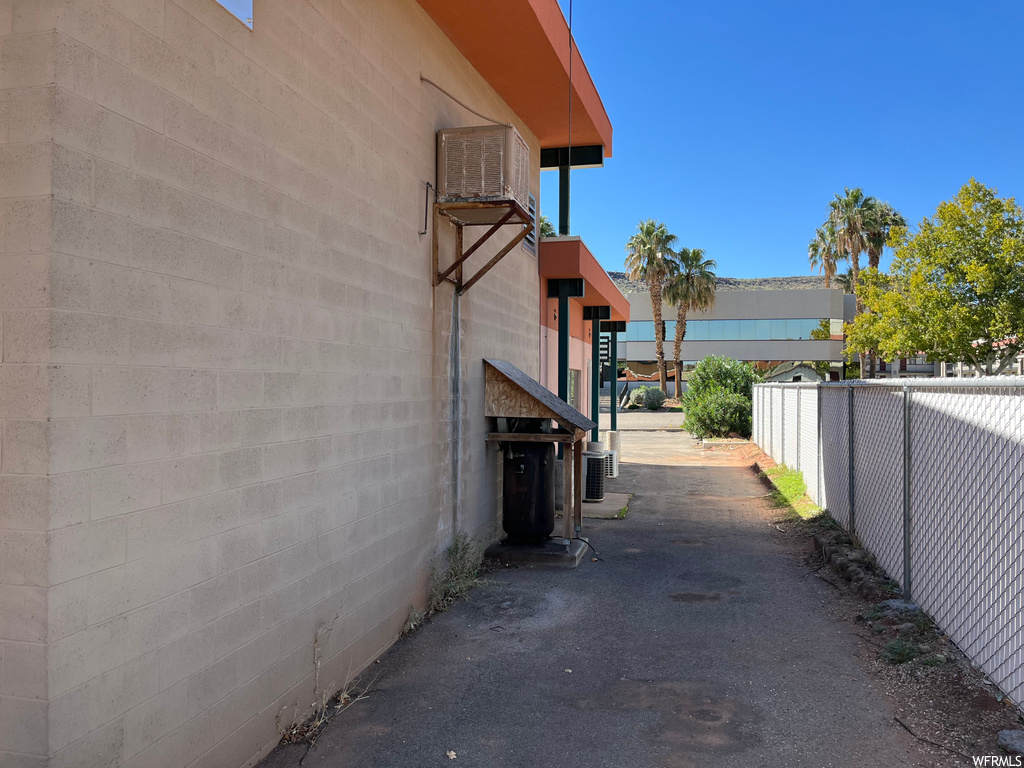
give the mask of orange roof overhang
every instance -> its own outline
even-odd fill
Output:
[[[569,73],[569,29],[557,0],[504,0],[500,4],[478,0],[418,0],[420,5],[473,66],[537,136],[542,148],[589,145],[603,145],[605,158],[612,155],[612,126],[597,90],[574,41],[572,48],[572,125],[570,142],[568,93]]]
[[[615,285],[580,238],[576,237],[562,237],[558,238],[544,238],[539,241],[539,270],[541,277],[548,279],[575,278],[584,278],[584,296],[579,299],[571,299],[585,306],[610,305],[611,320],[629,322],[630,306],[628,301]]]

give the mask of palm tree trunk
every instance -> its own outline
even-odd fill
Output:
[[[681,305],[678,310],[675,337],[675,350],[674,359],[675,363],[674,367],[675,373],[675,395],[677,399],[681,399],[682,395],[682,376],[683,362],[681,358],[681,344],[685,337],[687,308]]]
[[[867,378],[872,379],[876,379],[877,361],[877,357],[875,349],[870,349],[868,357],[868,371]],[[877,251],[873,248],[869,248],[868,253],[869,263],[869,267],[878,270],[880,263],[881,251]]]
[[[681,351],[681,346],[685,333],[685,329],[687,310],[688,309],[685,304],[681,302],[677,307],[677,321],[675,329],[674,350],[675,394],[677,399],[681,397],[682,368]]]
[[[869,268],[879,269],[880,263],[881,251],[876,251],[872,248],[868,251],[869,263]]]
[[[855,317],[862,312],[862,304],[860,296],[858,295],[859,279],[859,252],[851,252],[850,258],[851,264],[851,275],[852,287],[855,297]],[[858,356],[859,368],[859,378],[865,378],[865,369],[866,357],[864,352],[860,352]]]
[[[667,395],[667,376],[664,353],[664,329],[662,323],[662,282],[660,274],[652,273],[650,281],[650,296],[652,304],[652,312],[654,320],[655,332],[656,354],[658,366],[660,385],[661,391]]]

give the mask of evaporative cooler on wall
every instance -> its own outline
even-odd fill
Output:
[[[437,135],[437,177],[432,249],[433,283],[435,287],[447,281],[454,284],[460,296],[467,291],[533,231],[534,223],[529,204],[530,192],[530,148],[511,124],[441,129]],[[518,232],[469,277],[462,275],[468,259],[490,238],[506,225],[518,227]],[[447,218],[456,228],[456,247],[453,259],[446,258],[439,243],[437,222],[439,217]],[[464,227],[489,227],[472,245],[463,241]]]
[[[527,145],[513,126],[492,125],[444,129],[438,132],[437,192],[439,202],[516,200],[523,208],[528,208],[529,200],[530,153]]]

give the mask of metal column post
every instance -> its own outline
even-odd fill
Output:
[[[595,319],[591,321],[592,361],[591,413],[595,426],[592,431],[592,438],[595,442],[599,440],[600,390],[601,371],[600,360],[600,320]]]
[[[569,165],[559,166],[559,236],[568,236],[570,232],[569,223],[570,174],[571,170]]]
[[[617,364],[618,360],[617,355],[617,331],[613,329],[610,333],[610,352],[611,374],[611,400],[610,423],[610,431],[617,431]]]
[[[561,289],[558,295],[558,395],[561,400],[569,403],[568,382],[570,325],[569,312],[569,298],[567,290]]]

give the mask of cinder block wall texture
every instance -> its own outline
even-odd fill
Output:
[[[539,283],[535,257],[518,248],[459,302],[461,388],[451,374],[453,314],[451,286],[430,287],[430,236],[422,237],[424,182],[435,179],[435,130],[480,121],[419,80],[425,74],[485,113],[516,123],[533,150],[536,192],[538,142],[412,0],[256,0],[252,31],[211,0],[0,0],[0,536],[0,764],[10,768],[53,766],[236,766],[252,764],[278,741],[277,720],[302,719],[315,695],[339,687],[395,640],[413,604],[423,604],[427,568],[459,527],[484,540],[494,535],[498,518],[499,458],[483,444],[483,356],[505,358],[537,377]],[[455,238],[446,230],[444,259]]]

